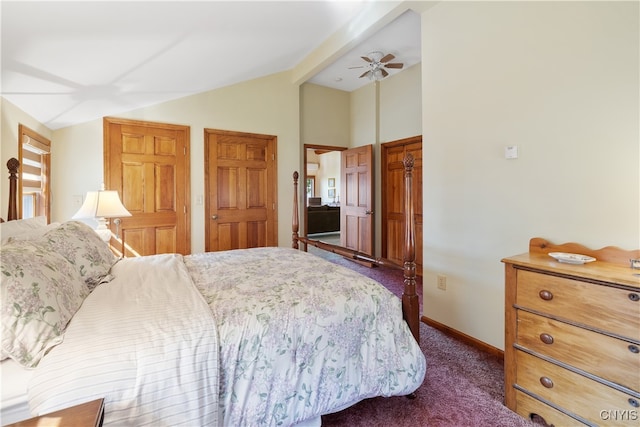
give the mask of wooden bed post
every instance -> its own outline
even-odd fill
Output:
[[[17,190],[18,170],[21,163],[15,158],[10,158],[7,163],[7,167],[9,171],[9,194],[8,217],[8,221],[14,220],[18,219],[17,208]]]
[[[403,317],[417,342],[420,343],[420,317],[419,298],[416,292],[415,231],[413,193],[413,176],[414,160],[413,155],[407,154],[403,161],[405,171],[404,216],[405,228],[405,245],[403,251],[403,266],[384,258],[375,258],[369,255],[351,249],[317,240],[310,239],[306,236],[300,237],[299,232],[298,181],[299,175],[297,171],[293,173],[294,185],[294,200],[292,224],[292,247],[297,250],[301,241],[306,246],[311,245],[354,260],[367,262],[376,265],[403,270],[404,286],[402,297],[402,305]]]
[[[293,206],[292,231],[292,248],[297,249],[299,248],[298,241],[299,233],[299,224],[298,201],[298,181],[299,175],[297,171],[294,171],[293,176],[294,185]]]
[[[416,291],[415,235],[413,192],[412,186],[413,178],[414,158],[409,152],[403,160],[405,171],[405,194],[404,200],[405,222],[405,242],[403,259],[404,263],[404,289],[402,297],[403,312],[407,323],[417,342],[420,343],[420,324],[419,301]]]

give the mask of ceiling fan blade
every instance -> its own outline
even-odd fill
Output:
[[[354,66],[352,67],[347,68],[349,69],[354,69],[363,68],[366,66]]]
[[[383,78],[387,77],[389,74],[385,69],[381,68],[380,69],[380,70],[382,74]]]
[[[370,73],[370,71],[367,71],[365,72],[358,77],[360,78],[365,77],[366,75]]]
[[[389,61],[390,61],[395,58],[395,56],[391,54],[387,54],[382,58],[380,60],[381,63],[385,63]]]
[[[363,56],[360,57],[367,62],[371,63],[373,61],[367,57]]]
[[[387,68],[390,68],[399,69],[403,68],[403,63],[390,63],[383,65]]]

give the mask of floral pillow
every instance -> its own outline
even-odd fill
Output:
[[[77,270],[62,256],[31,241],[16,241],[3,246],[0,264],[2,343],[2,353],[12,358],[25,367],[35,367],[48,350],[61,342],[66,325],[81,305],[89,290]]]
[[[44,234],[43,238],[45,246],[50,250],[56,252],[74,265],[91,290],[101,282],[108,278],[109,271],[118,259],[111,251],[108,246],[92,228],[82,222],[70,221],[62,224],[58,227]]]

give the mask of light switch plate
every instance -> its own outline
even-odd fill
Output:
[[[504,151],[505,153],[505,158],[508,159],[514,159],[518,158],[518,146],[506,146]]]

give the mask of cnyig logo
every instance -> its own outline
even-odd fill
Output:
[[[604,421],[635,421],[640,419],[640,417],[637,409],[626,410],[617,409],[613,410],[600,410],[600,419]]]

